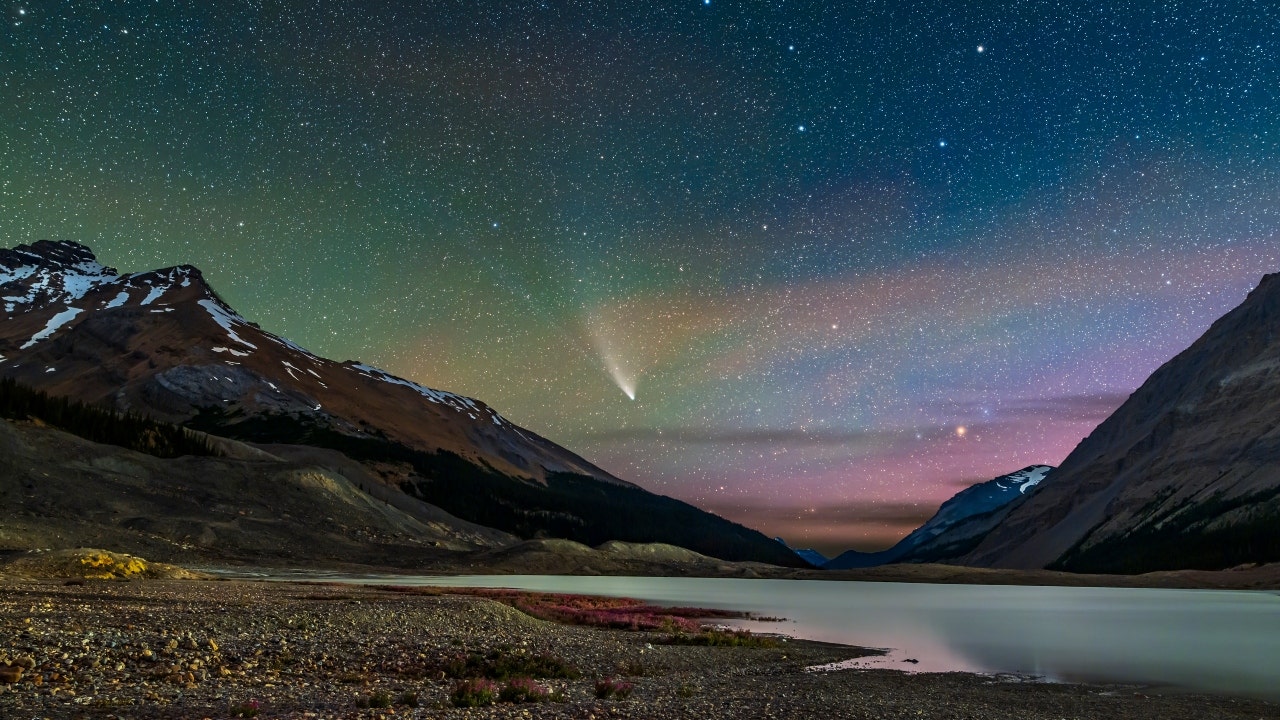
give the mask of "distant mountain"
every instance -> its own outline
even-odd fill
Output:
[[[822,567],[828,560],[828,558],[816,550],[809,548],[804,548],[800,549],[792,548],[780,536],[774,539],[785,546],[804,560],[815,567]]]
[[[573,453],[509,421],[481,401],[426,387],[362,363],[325,360],[245,319],[217,295],[197,268],[187,265],[123,275],[99,263],[90,249],[76,243],[43,241],[0,252],[0,374],[48,392],[146,415],[227,437],[254,442],[317,446],[336,450],[363,464],[387,485],[471,522],[525,537],[562,537],[593,545],[610,540],[671,543],[726,560],[752,560],[797,566],[803,563],[764,535],[673,499],[650,493],[615,477]]]
[[[823,569],[846,569],[870,567],[892,563],[946,562],[971,551],[1017,502],[1021,502],[1046,480],[1053,468],[1046,465],[1033,465],[1016,472],[970,486],[945,502],[931,519],[887,550],[869,553],[850,550],[827,562]]]
[[[1084,572],[1134,573],[1170,569],[1222,569],[1242,564],[1280,561],[1280,366],[1280,275],[1267,275],[1243,303],[1215,322],[1201,338],[1158,370],[1064,460],[1050,484],[1011,511],[976,548],[958,560],[962,564],[1010,568],[1050,568]]]

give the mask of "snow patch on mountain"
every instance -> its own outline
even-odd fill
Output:
[[[163,295],[166,291],[170,289],[170,285],[158,285],[151,288],[150,292],[146,295],[140,303],[140,305],[145,306],[150,304]]]
[[[33,346],[37,343],[49,337],[60,328],[79,314],[83,310],[76,308],[67,308],[67,309],[54,315],[47,323],[45,328],[36,334],[19,348],[25,350]]]
[[[105,305],[103,309],[110,309],[122,306],[125,303],[129,300],[130,295],[128,290],[122,290],[119,294]]]
[[[225,330],[231,340],[254,350],[258,349],[257,346],[245,340],[236,334],[232,324],[237,323],[244,325],[248,324],[243,318],[236,314],[229,312],[215,301],[207,299],[198,300],[199,305],[205,308],[215,322]]]
[[[1025,474],[1025,477],[1019,486],[1019,492],[1024,494],[1031,488],[1039,484],[1047,475],[1052,468],[1049,466],[1034,466],[1015,474],[1015,476]]]
[[[428,388],[413,382],[390,374],[378,368],[361,363],[353,363],[345,366],[349,369],[369,377],[391,384],[404,386],[420,394],[429,401],[449,407],[460,413],[465,413],[473,419],[479,420],[474,413],[481,410],[471,398],[444,391]],[[494,410],[488,409],[491,418],[495,425],[502,426],[510,424]]]
[[[63,290],[69,298],[79,299],[91,290],[104,283],[115,280],[118,276],[111,270],[94,261],[85,261],[69,267],[61,273]]]

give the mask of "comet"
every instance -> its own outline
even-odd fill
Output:
[[[636,399],[634,382],[624,376],[620,368],[614,367],[610,369],[610,374],[616,384],[629,399],[633,401]]]
[[[611,324],[605,321],[599,313],[593,313],[587,321],[593,345],[606,371],[617,387],[631,400],[635,401],[638,382],[638,373],[626,361],[623,349],[617,339],[617,334]]]

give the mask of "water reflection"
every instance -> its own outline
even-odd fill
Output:
[[[755,631],[786,633],[795,637],[891,650],[886,658],[864,660],[860,665],[923,671],[958,671],[1025,674],[1067,681],[1136,682],[1280,699],[1280,597],[1264,592],[947,585],[776,580],[533,576],[378,577],[374,576],[324,576],[326,580],[445,586],[502,587],[542,591],[628,596],[662,604],[708,606],[788,618],[786,623],[747,623]]]

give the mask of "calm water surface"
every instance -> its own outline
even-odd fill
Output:
[[[659,604],[707,606],[788,618],[784,623],[742,623],[753,630],[780,633],[800,638],[888,649],[887,657],[855,663],[857,667],[889,667],[927,671],[961,671],[1023,674],[1064,681],[1136,682],[1280,699],[1280,595],[1264,592],[1193,590],[946,585],[821,581],[677,578],[538,576],[453,576],[445,577],[327,576],[323,579],[358,583],[505,588],[632,597]]]

